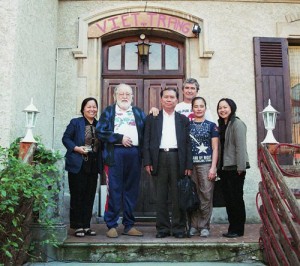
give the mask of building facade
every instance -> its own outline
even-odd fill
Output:
[[[1,97],[0,116],[0,145],[7,146],[17,137],[24,135],[25,115],[21,112],[30,102],[31,98],[40,112],[34,133],[41,136],[47,147],[65,152],[60,139],[70,119],[80,115],[80,104],[85,97],[92,96],[98,98],[100,106],[99,114],[104,107],[112,103],[112,91],[117,84],[124,82],[133,86],[135,103],[147,113],[152,106],[159,106],[159,91],[166,86],[176,86],[180,90],[184,79],[190,77],[196,78],[200,84],[200,95],[206,99],[214,117],[217,122],[216,106],[219,99],[225,97],[233,98],[237,104],[237,115],[246,122],[248,130],[248,150],[251,167],[247,173],[245,184],[245,198],[248,222],[259,221],[255,201],[260,175],[257,165],[257,146],[264,138],[265,132],[260,113],[271,99],[272,106],[280,112],[274,137],[280,142],[300,142],[300,1],[246,1],[154,1],[40,0],[5,0],[0,2],[0,12],[2,19],[0,26],[0,93]],[[154,217],[154,200],[151,196],[152,186],[150,178],[143,178],[137,216],[146,217]],[[137,52],[137,44],[143,42],[150,44],[150,53],[147,58],[141,58]],[[223,208],[214,209],[213,221],[220,222],[227,220]],[[195,25],[200,27],[201,32],[193,31]],[[96,201],[95,216],[100,214]],[[68,199],[68,188],[64,197]]]

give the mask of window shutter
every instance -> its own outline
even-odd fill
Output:
[[[288,43],[286,39],[276,38],[254,37],[254,49],[255,71],[256,95],[257,129],[257,136],[258,146],[264,139],[267,131],[265,130],[261,112],[268,104],[268,100],[271,99],[271,104],[279,113],[277,117],[276,127],[273,131],[274,136],[277,141],[281,143],[292,143],[291,111],[290,82],[288,59]]]

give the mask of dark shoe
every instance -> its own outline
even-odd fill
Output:
[[[177,233],[173,233],[173,236],[176,238],[185,238],[186,236],[187,235],[183,232],[179,232]]]
[[[87,229],[84,229],[86,237],[87,236],[96,236],[96,232],[89,228],[85,228]]]
[[[226,233],[224,233],[222,234],[224,238],[225,237],[230,238],[234,238],[243,236],[243,234],[239,234],[230,232]]]
[[[78,228],[80,229],[76,229],[74,235],[77,237],[84,237],[85,235],[85,230],[82,228]]]
[[[156,237],[157,238],[164,238],[170,236],[170,233],[166,232],[157,232]]]

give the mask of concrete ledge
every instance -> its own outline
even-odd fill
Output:
[[[112,239],[105,236],[107,229],[105,224],[101,224],[93,225],[92,228],[97,232],[97,236],[79,238],[74,236],[74,231],[69,229],[69,234],[67,240],[59,246],[56,254],[59,261],[105,262],[107,263],[120,262],[186,262],[215,262],[219,261],[228,262],[259,262],[263,260],[259,244],[259,232],[260,224],[246,224],[245,236],[231,239],[222,237],[222,233],[227,231],[228,224],[212,224],[209,238],[203,238],[199,236],[194,236],[190,238],[178,239],[171,236],[161,239],[155,238],[156,231],[154,223],[141,223],[136,223],[136,227],[144,233],[144,237],[133,237],[122,235],[123,227],[122,225],[117,228],[120,237]]]
[[[222,244],[218,243],[187,243],[181,242],[183,243],[132,243],[116,244],[110,243],[70,243],[61,245],[57,254],[58,261],[71,261],[108,262],[145,262],[149,261],[164,262],[215,262],[219,261],[228,262],[262,261],[262,258],[258,243],[226,243]]]

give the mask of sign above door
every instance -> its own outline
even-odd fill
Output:
[[[166,9],[157,5],[147,7],[147,12],[143,3],[138,6],[132,6],[120,7],[116,9],[111,9],[96,11],[80,16],[78,22],[78,45],[72,51],[75,58],[87,58],[88,40],[99,39],[110,33],[140,29],[147,30],[153,30],[163,32],[177,33],[186,38],[186,39],[194,48],[192,49],[197,49],[199,58],[204,58],[208,59],[212,58],[214,51],[208,49],[208,43],[209,39],[208,34],[208,28],[207,23],[202,18],[174,9]]]
[[[178,17],[167,14],[151,12],[132,12],[120,14],[110,17],[103,18],[89,25],[88,30],[88,38],[98,38],[105,34],[118,30],[132,28],[157,28],[169,30],[174,31],[184,36],[189,37],[196,37],[192,30],[193,30],[194,22]]]

